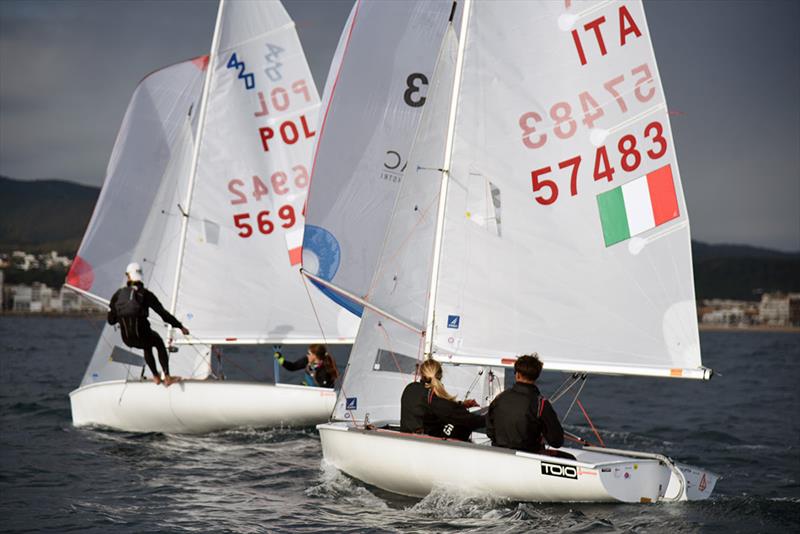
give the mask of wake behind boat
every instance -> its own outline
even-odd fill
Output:
[[[530,501],[591,501],[650,502],[707,499],[718,477],[707,470],[676,463],[664,455],[599,447],[567,448],[575,460],[494,447],[474,432],[471,444],[398,432],[401,391],[416,376],[416,365],[430,357],[443,363],[446,388],[466,400],[473,392],[484,407],[502,390],[504,369],[513,366],[518,355],[538,351],[546,370],[569,372],[578,399],[588,373],[673,378],[709,379],[712,371],[702,366],[695,309],[688,218],[663,94],[641,2],[465,2],[459,32],[453,26],[455,9],[438,12],[423,1],[400,6],[362,0],[353,8],[334,88],[326,92],[327,119],[322,128],[306,220],[330,235],[329,244],[362,242],[378,250],[374,266],[342,246],[340,276],[304,267],[305,274],[328,291],[363,308],[362,320],[331,423],[318,425],[325,461],[365,482],[396,493],[420,497],[439,487],[470,494]],[[414,141],[384,226],[365,224],[371,213],[336,217],[336,208],[352,213],[352,192],[370,173],[330,172],[340,136],[327,137],[350,118],[339,113],[337,91],[358,75],[357,58],[386,40],[381,21],[407,40],[392,55],[396,65],[405,57],[424,57],[435,49],[416,36],[421,12],[431,16],[427,28],[439,28],[439,53],[431,77],[418,67],[425,80],[425,101],[403,98],[418,91],[420,78],[401,72],[385,117],[404,104],[424,106],[421,118],[403,132]],[[366,154],[346,160],[360,166],[381,148],[376,139],[346,149]],[[330,197],[343,180],[348,193]],[[351,273],[362,273],[359,286]]]
[[[170,313],[192,332],[187,338],[161,324],[152,326],[171,346],[170,372],[185,379],[168,387],[155,385],[145,373],[141,350],[127,348],[116,328],[106,324],[80,386],[69,395],[75,425],[98,425],[124,430],[172,432],[204,432],[244,426],[304,426],[328,420],[334,399],[333,389],[222,381],[212,375],[212,345],[243,344],[256,346],[352,342],[358,325],[356,317],[328,300],[298,274],[304,227],[303,216],[319,100],[295,27],[280,2],[220,2],[210,55],[161,69],[147,76],[137,87],[121,126],[98,203],[67,279],[68,287],[104,305],[122,281],[126,263],[142,264],[145,286],[163,300]]]

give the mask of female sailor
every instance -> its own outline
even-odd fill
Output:
[[[472,431],[485,426],[485,421],[483,416],[469,412],[467,408],[477,406],[477,401],[469,399],[462,403],[455,400],[455,396],[449,394],[441,381],[443,373],[440,363],[432,359],[428,359],[419,366],[420,381],[410,383],[403,392],[401,399],[401,432],[422,433],[432,436],[450,438],[467,441]]]
[[[287,361],[281,352],[281,345],[273,345],[274,357],[282,367],[290,371],[305,369],[304,382],[305,385],[320,387],[333,388],[335,382],[339,375],[337,368],[332,356],[327,350],[326,344],[313,344],[308,347],[307,355],[297,361]]]

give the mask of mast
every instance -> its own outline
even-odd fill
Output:
[[[207,70],[199,107],[198,129],[193,150],[190,175],[184,209],[182,209],[183,218],[178,248],[178,255],[176,263],[176,270],[169,311],[174,315],[177,307],[177,298],[186,240],[188,231],[189,215],[191,211],[191,204],[198,165],[200,148],[202,140],[207,109],[208,92],[209,93],[219,45],[220,29],[225,0],[220,0],[217,15]]]
[[[449,170],[451,166],[456,117],[463,66],[463,59],[467,36],[472,0],[465,0],[458,48],[448,124],[448,129],[445,150],[445,158],[442,171],[437,217],[436,229],[434,241],[433,261],[426,324],[424,335],[425,353],[428,357],[432,357],[433,347],[433,331],[435,320],[434,304],[436,300],[438,275],[439,271],[447,192],[449,181]]]

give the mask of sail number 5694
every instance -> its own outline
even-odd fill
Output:
[[[645,155],[653,161],[664,156],[667,151],[667,141],[664,136],[663,126],[658,120],[648,124],[644,130],[644,137],[650,141],[650,147],[640,147],[635,136],[631,134],[623,135],[617,143],[617,151],[619,155],[619,166],[626,172],[633,172],[640,166]],[[559,196],[559,187],[554,180],[545,177],[554,171],[550,165],[531,171],[532,187],[536,202],[542,205],[550,205],[556,202]],[[600,146],[595,151],[593,175],[594,181],[606,180],[610,182],[617,169],[611,164],[606,146]],[[581,154],[558,163],[558,170],[570,169],[570,195],[575,197],[578,193],[578,175],[582,159]]]
[[[270,210],[264,210],[257,213],[253,221],[250,213],[241,213],[233,215],[234,224],[239,231],[238,235],[243,238],[249,238],[255,233],[254,226],[260,234],[269,235],[275,230],[275,223],[280,224],[281,227],[287,229],[292,227],[296,221],[296,215],[293,206],[288,204],[280,207],[277,212],[278,220],[274,220]]]

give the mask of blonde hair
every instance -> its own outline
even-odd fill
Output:
[[[438,397],[450,400],[455,400],[455,396],[448,393],[441,381],[442,375],[442,368],[440,363],[433,359],[428,359],[420,365],[419,370],[420,377],[426,388],[433,390],[434,394]]]

